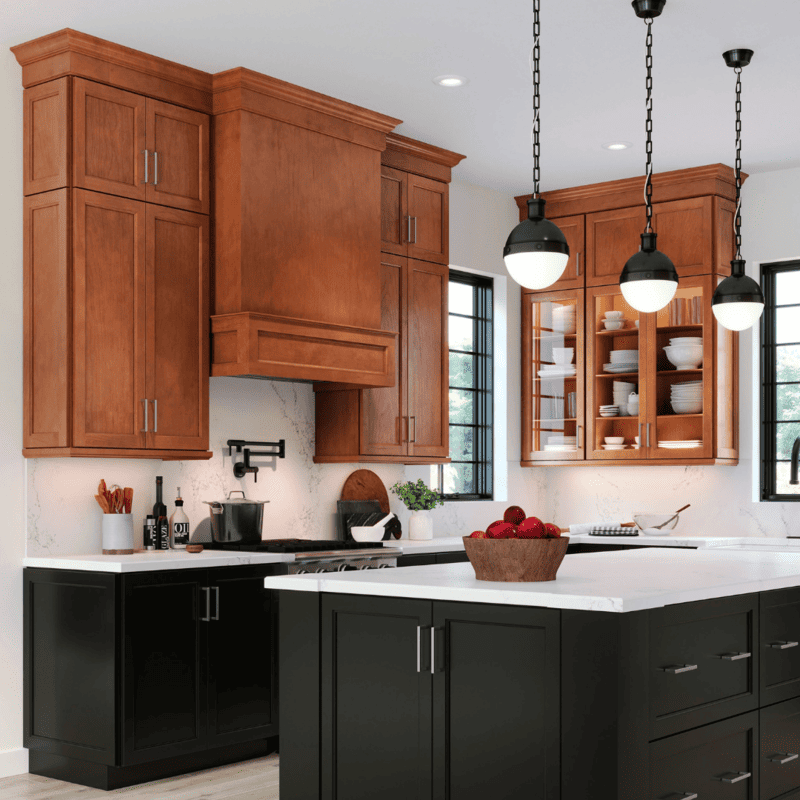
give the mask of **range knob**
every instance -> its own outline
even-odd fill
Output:
[[[380,569],[384,569],[389,567],[390,565],[387,563],[381,563],[375,568]]]
[[[314,571],[316,573],[323,573],[329,571],[327,567],[325,565],[317,567]]]
[[[371,563],[367,563],[360,565],[357,570],[366,570],[371,569],[373,568]]]
[[[298,569],[296,573],[297,574],[307,574],[308,572],[308,570],[304,569]]]

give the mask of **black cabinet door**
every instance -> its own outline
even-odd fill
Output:
[[[207,623],[203,622],[207,609],[207,570],[191,569],[162,572],[136,573],[123,576],[122,748],[122,765],[127,766],[207,748],[205,697],[206,678],[203,672],[205,662]]]
[[[209,746],[219,746],[277,735],[277,667],[275,593],[264,589],[264,577],[276,571],[270,566],[242,566],[209,570],[208,581],[210,592],[211,612],[208,627],[208,722]]]
[[[760,623],[761,644],[760,649],[761,671],[761,706],[788,699],[800,695],[800,588],[790,588],[762,593],[760,603]]]
[[[560,630],[560,612],[556,610],[457,603],[434,602],[435,645],[433,656],[434,685],[433,738],[433,800],[485,800],[492,797],[513,800],[557,800],[560,795]]]
[[[794,791],[800,795],[800,698],[796,698],[760,710],[760,751],[761,761],[760,794],[761,800],[775,800],[786,797],[788,792]]]
[[[429,601],[388,598],[330,595],[322,598],[321,712],[321,798],[330,800],[431,800],[431,678],[429,660],[431,605]]]

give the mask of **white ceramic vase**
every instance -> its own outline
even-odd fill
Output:
[[[429,511],[425,510],[412,512],[409,525],[409,538],[413,540],[429,540],[433,538],[433,522]]]
[[[133,554],[134,548],[132,514],[102,514],[102,550],[104,555],[114,555]]]

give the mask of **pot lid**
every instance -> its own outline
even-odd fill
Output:
[[[228,495],[228,499],[221,501],[201,501],[210,505],[242,504],[251,505],[263,505],[271,501],[248,500],[242,490],[231,490]],[[242,497],[240,498],[233,498],[231,495],[235,493],[241,493]]]

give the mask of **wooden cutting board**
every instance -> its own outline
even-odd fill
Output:
[[[360,468],[349,475],[344,484],[340,500],[377,500],[380,504],[381,510],[385,515],[390,512],[388,493],[380,477],[370,470]]]

